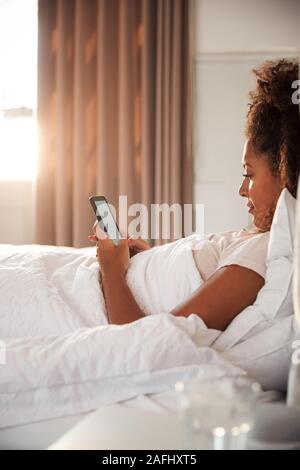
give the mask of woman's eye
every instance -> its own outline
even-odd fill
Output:
[[[247,178],[251,178],[252,176],[248,174],[242,174],[243,177]]]

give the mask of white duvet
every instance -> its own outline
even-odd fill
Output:
[[[220,377],[244,374],[242,370],[211,347],[222,336],[219,331],[208,329],[196,314],[186,318],[177,318],[167,313],[199,286],[202,281],[193,259],[191,246],[200,241],[200,236],[193,235],[185,239],[144,252],[132,258],[128,272],[127,281],[134,295],[148,317],[130,324],[119,326],[107,324],[104,300],[99,282],[99,270],[94,254],[94,250],[35,246],[0,246],[0,336],[6,350],[6,364],[0,364],[0,427],[88,411],[100,405],[127,399],[142,393],[160,392],[171,389],[178,380],[188,380],[195,377],[204,380]],[[235,344],[227,330],[226,343],[221,347],[226,351],[226,344]],[[241,358],[235,357],[234,363],[242,365]]]

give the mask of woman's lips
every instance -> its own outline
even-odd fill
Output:
[[[250,213],[252,213],[254,209],[254,206],[251,204],[247,204],[249,214]]]

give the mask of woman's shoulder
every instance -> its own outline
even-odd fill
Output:
[[[210,239],[216,242],[220,247],[221,251],[225,250],[226,248],[235,246],[242,245],[249,240],[255,240],[259,243],[267,244],[269,239],[270,231],[262,232],[257,229],[258,228],[252,227],[245,227],[239,230],[232,230],[223,232],[218,234],[213,234],[216,235]]]
[[[248,226],[250,227],[245,227],[238,232],[236,234],[237,237],[257,237],[261,238],[268,239],[270,235],[270,230],[266,231],[262,231],[257,228],[254,226]]]
[[[210,233],[205,236],[205,240],[206,240],[217,247],[220,251],[220,252],[237,240],[247,234],[243,234],[241,230],[226,230],[228,231],[214,233]]]
[[[264,232],[259,231],[256,227],[251,225],[240,229],[234,230],[229,230],[222,232],[213,233],[209,233],[203,236],[202,242],[208,242],[219,247],[221,251],[233,244],[240,243],[254,237],[257,239],[261,239],[268,240],[269,238],[270,231]]]

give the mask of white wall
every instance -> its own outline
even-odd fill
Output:
[[[204,229],[206,233],[240,228],[250,223],[245,202],[237,195],[242,171],[241,162],[244,139],[244,130],[249,90],[255,85],[251,70],[265,60],[299,55],[300,43],[300,0],[195,0],[195,51],[193,64],[194,74],[194,201],[205,205],[205,224]]]
[[[299,23],[300,19],[300,0],[195,0],[195,28],[197,28],[196,47],[196,52],[205,52],[260,51],[299,47],[300,33]]]

